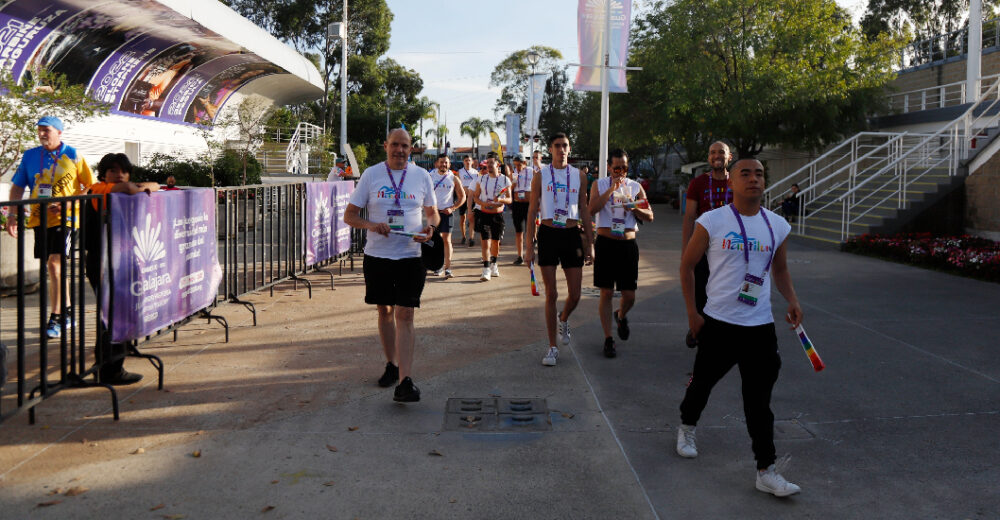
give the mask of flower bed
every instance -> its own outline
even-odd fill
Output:
[[[931,268],[970,277],[996,282],[1000,282],[1000,243],[986,239],[967,235],[957,236],[935,236],[929,233],[914,233],[894,235],[862,235],[848,240],[843,247],[844,251],[878,257],[917,266]]]

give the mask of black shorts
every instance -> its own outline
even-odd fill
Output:
[[[452,226],[452,214],[446,214],[442,212],[439,212],[440,222],[437,229],[441,233],[450,233]]]
[[[599,288],[623,291],[634,291],[637,287],[639,250],[635,239],[627,240],[618,240],[598,235],[595,242],[594,265],[594,285]]]
[[[558,228],[542,225],[538,227],[537,241],[538,245],[538,266],[556,266],[561,264],[563,268],[582,268],[584,261],[584,256],[581,232],[577,227],[567,228]]]
[[[73,241],[76,235],[76,229],[62,226],[49,227],[43,242],[42,235],[43,231],[40,226],[34,228],[34,258],[43,259],[43,254],[47,256],[55,254],[69,257]]]
[[[420,257],[407,258],[396,260],[370,256],[366,255],[363,260],[363,270],[366,287],[365,300],[367,304],[392,306],[397,305],[405,307],[420,308],[420,297],[425,284],[426,270]]]
[[[530,202],[513,202],[511,205],[513,225],[516,233],[521,233],[524,231]]]
[[[468,211],[468,203],[463,203],[459,209],[460,216],[461,215],[466,215]]]
[[[476,229],[480,234],[482,240],[502,240],[505,225],[503,213],[485,213],[479,210],[475,210],[475,219]]]

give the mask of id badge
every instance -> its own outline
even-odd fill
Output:
[[[611,229],[612,235],[617,238],[623,238],[625,234],[625,218],[612,218],[612,222]]]
[[[387,211],[388,220],[388,224],[391,230],[398,231],[404,231],[404,214],[403,210],[397,209]]]
[[[39,184],[37,188],[37,198],[47,198],[52,197],[52,184]]]
[[[566,228],[568,221],[568,211],[560,209],[555,209],[552,221],[554,226],[560,228]]]
[[[738,296],[738,302],[751,306],[756,306],[762,292],[764,280],[763,278],[757,277],[748,273],[740,286],[740,290]]]
[[[527,199],[526,194],[526,192],[522,190],[518,190],[520,191],[516,191],[516,197],[518,201],[524,201]]]

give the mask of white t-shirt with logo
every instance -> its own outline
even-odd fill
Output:
[[[518,202],[527,202],[530,197],[531,185],[534,173],[533,169],[529,167],[526,167],[518,171],[513,171],[514,185],[513,201]],[[519,198],[519,193],[523,193],[523,199]]]
[[[441,175],[439,171],[436,169],[429,173],[434,187],[435,196],[437,201],[437,205],[440,210],[450,207],[454,204],[454,198],[456,178],[451,170],[447,170],[445,174]]]
[[[458,176],[463,186],[467,188],[471,189],[475,183],[478,179],[480,174],[477,169],[467,170],[463,166],[458,172]]]
[[[426,170],[411,163],[407,165],[405,180],[403,176],[403,170],[392,170],[393,179],[400,190],[400,208],[403,212],[404,227],[403,231],[417,233],[423,231],[423,206],[437,206],[431,177]],[[395,191],[387,170],[386,163],[382,162],[370,167],[364,171],[349,200],[350,204],[368,210],[367,220],[376,223],[388,223],[388,211],[395,209]],[[421,256],[420,244],[414,241],[412,237],[393,234],[386,236],[373,232],[368,232],[365,254],[370,256],[394,260]]]
[[[623,208],[612,208],[613,205],[637,200],[642,186],[637,182],[626,178],[620,188],[610,196],[607,203],[601,209],[597,216],[597,228],[612,228],[612,218],[621,218],[625,219],[624,230],[637,230],[637,222],[631,209]],[[612,186],[612,176],[596,180],[599,193],[603,194]]]
[[[554,209],[568,210],[568,220],[580,220],[579,208],[580,172],[577,168],[568,165],[562,169],[553,169],[547,166],[540,171],[541,190],[539,203],[541,219],[553,219]],[[567,208],[567,188],[569,192],[568,198],[569,202]],[[554,170],[554,181],[552,174]],[[569,182],[567,187],[567,178]]]
[[[771,275],[770,271],[763,284],[757,305],[751,306],[738,301],[739,290],[747,271],[743,250],[743,240],[740,228],[731,208],[727,205],[702,214],[695,222],[709,233],[709,245],[706,253],[709,265],[710,274],[707,286],[707,303],[704,309],[705,314],[719,321],[742,326],[756,326],[774,322],[770,302]],[[760,278],[768,261],[790,233],[791,227],[784,218],[764,208],[773,230],[775,242],[772,246],[767,224],[759,213],[753,216],[741,215],[749,244],[749,274]]]
[[[478,199],[485,201],[494,201],[503,195],[504,188],[511,187],[511,180],[503,174],[494,177],[485,174],[480,176],[479,180],[470,190],[474,194],[478,186],[482,189]],[[478,204],[474,204],[475,209],[486,211],[492,213],[502,212],[505,208],[505,204],[497,208],[484,209]]]

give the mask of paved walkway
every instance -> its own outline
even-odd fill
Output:
[[[805,491],[784,501],[754,490],[752,457],[742,415],[738,373],[731,373],[716,388],[699,428],[699,459],[685,460],[674,454],[678,410],[694,356],[682,343],[686,326],[677,278],[681,220],[674,212],[660,206],[656,222],[641,229],[640,300],[630,317],[633,339],[619,344],[619,358],[603,359],[595,297],[587,294],[572,319],[574,343],[553,369],[539,365],[545,346],[540,299],[529,296],[526,267],[502,266],[500,280],[478,282],[478,249],[457,248],[456,280],[430,279],[417,317],[419,339],[415,378],[424,395],[420,404],[399,405],[373,383],[383,369],[373,310],[363,305],[360,273],[339,275],[335,292],[315,275],[313,299],[291,287],[250,297],[260,308],[260,326],[252,327],[249,313],[237,306],[222,307],[234,328],[228,345],[219,327],[196,322],[183,330],[176,344],[165,338],[144,346],[167,362],[166,392],[155,391],[152,368],[140,360],[128,361],[129,369],[147,374],[142,386],[122,388],[122,421],[112,422],[105,390],[66,391],[38,407],[38,425],[20,416],[0,426],[0,494],[5,518],[378,518],[995,518],[1000,516],[1000,378],[995,331],[1000,325],[1000,286],[831,251],[791,246],[791,269],[806,315],[806,326],[828,368],[814,374],[791,331],[778,332],[784,365],[773,398],[778,453],[787,460],[785,474]],[[448,397],[545,398],[552,431],[485,433],[443,431]],[[785,308],[776,294],[776,315]]]

